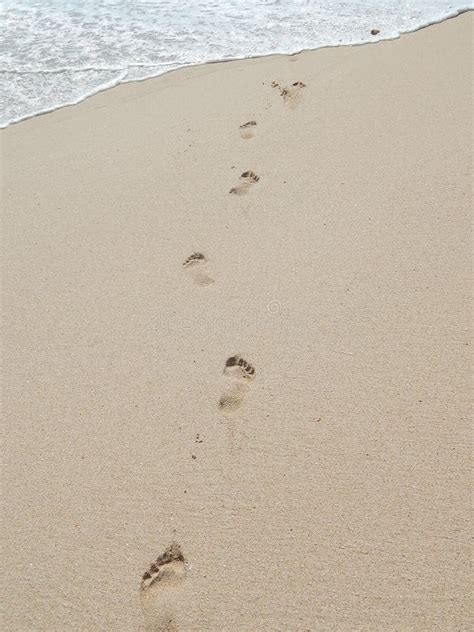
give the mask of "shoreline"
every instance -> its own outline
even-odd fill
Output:
[[[161,73],[138,79],[123,80],[124,78],[111,80],[98,89],[87,93],[75,101],[69,102],[12,120],[4,125],[0,125],[0,131],[28,120],[56,112],[61,109],[76,106],[99,94],[109,91],[122,85],[138,83],[159,78],[177,71],[203,67],[210,65],[261,59],[272,57],[291,57],[324,49],[343,48],[349,48],[397,40],[405,36],[458,17],[474,10],[473,6],[454,10],[451,14],[402,32],[396,36],[377,39],[373,41],[369,40],[356,43],[332,44],[324,45],[314,48],[305,48],[292,53],[286,53],[278,52],[246,57],[237,57],[229,59],[219,59],[187,65],[165,71]],[[127,72],[124,68],[121,72]]]
[[[5,629],[55,632],[70,629],[129,631],[165,630],[170,618],[181,632],[297,632],[421,630],[463,632],[472,628],[470,585],[471,490],[470,365],[472,241],[472,12],[404,37],[371,46],[324,48],[290,57],[276,56],[195,67],[100,93],[85,101],[4,129],[2,138],[5,271],[3,276],[5,452],[4,485]]]

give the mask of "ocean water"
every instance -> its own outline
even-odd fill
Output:
[[[69,104],[76,103],[99,91],[123,82],[146,79],[183,66],[211,61],[258,56],[273,53],[289,53],[331,45],[353,44],[380,39],[390,39],[473,8],[474,3],[458,0],[244,0],[1,0],[0,10],[0,127]],[[369,33],[374,27],[381,30],[376,37]]]

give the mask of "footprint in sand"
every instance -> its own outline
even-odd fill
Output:
[[[276,81],[272,81],[271,85],[273,89],[274,88],[278,88],[281,97],[283,98],[284,102],[292,106],[295,106],[301,98],[301,90],[306,87],[306,84],[301,81],[293,82],[290,86],[282,85]]]
[[[241,183],[235,187],[231,188],[229,192],[236,195],[242,195],[247,193],[253,184],[257,183],[260,179],[258,175],[253,172],[254,171],[249,170],[242,173],[239,179]]]
[[[186,575],[185,559],[178,544],[173,542],[151,565],[148,571],[143,574],[140,589],[141,603],[147,630],[152,630],[156,632],[174,632],[178,631],[176,620],[180,597],[179,593]]]
[[[244,396],[249,387],[249,385],[255,378],[256,373],[253,366],[239,355],[234,355],[227,359],[224,370],[224,374],[231,382],[228,389],[221,397],[218,403],[218,407],[223,413],[230,414],[239,409],[242,404]]]
[[[207,286],[215,282],[207,273],[205,269],[207,265],[208,261],[207,257],[201,253],[195,252],[184,261],[183,266],[190,275],[196,285],[203,286]]]
[[[254,137],[254,135],[255,129],[257,125],[256,121],[252,120],[245,123],[239,126],[240,134],[241,138],[246,139],[250,139]]]

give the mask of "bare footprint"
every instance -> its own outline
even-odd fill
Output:
[[[235,355],[228,358],[225,365],[224,373],[237,379],[247,381],[255,379],[255,371],[254,367],[239,355]]]
[[[260,177],[252,171],[250,170],[242,173],[239,179],[241,183],[235,187],[231,188],[229,192],[236,195],[242,195],[247,193],[252,185],[258,182]]]
[[[208,260],[201,252],[195,252],[184,261],[183,266],[192,277],[195,284],[201,286],[207,286],[215,282],[206,272],[205,267],[207,266]]]
[[[176,621],[176,613],[179,606],[179,593],[186,575],[185,559],[178,544],[173,542],[150,566],[149,570],[143,574],[140,589],[141,603],[147,630],[152,630],[156,632],[175,632],[179,630]]]
[[[241,138],[245,139],[249,139],[253,138],[255,130],[255,129],[257,125],[256,121],[252,120],[245,123],[239,126],[239,127]]]
[[[230,414],[239,409],[242,404],[244,396],[249,387],[249,383],[255,379],[256,372],[253,366],[239,355],[234,355],[227,359],[224,369],[224,375],[230,379],[229,388],[219,399],[218,406],[221,411],[226,414]]]
[[[280,95],[283,99],[285,103],[295,107],[301,97],[301,90],[306,87],[306,84],[300,81],[293,82],[290,86],[282,85],[276,81],[272,81],[271,85],[273,89],[274,88],[278,88]]]

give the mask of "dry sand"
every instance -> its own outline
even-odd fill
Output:
[[[195,67],[108,91],[76,106],[15,125],[1,133],[6,262],[4,276],[4,402],[7,417],[4,476],[4,630],[44,631],[161,629],[166,616],[182,631],[460,631],[471,629],[469,590],[469,451],[468,402],[470,269],[472,13],[391,42]],[[140,584],[143,574],[174,540],[179,555],[160,558]],[[245,170],[260,176],[256,182],[238,180]]]

